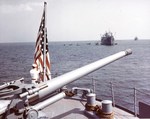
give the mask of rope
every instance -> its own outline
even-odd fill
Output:
[[[71,97],[75,95],[73,92],[69,91],[65,91],[66,96]]]

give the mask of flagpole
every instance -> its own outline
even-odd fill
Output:
[[[44,48],[43,61],[44,65],[43,72],[44,77],[43,75],[44,80],[43,78],[44,83],[46,80],[46,31],[47,33],[46,28],[46,22],[47,24],[46,19],[46,7],[47,3],[45,1],[44,4],[44,10],[45,14],[44,12],[45,21],[44,34]]]

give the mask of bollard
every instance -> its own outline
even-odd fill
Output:
[[[92,105],[90,106],[95,106],[96,102],[96,94],[92,93],[88,93],[90,94],[87,94],[87,104]]]
[[[102,112],[106,114],[111,114],[113,112],[112,109],[112,101],[110,100],[103,100],[102,103]]]

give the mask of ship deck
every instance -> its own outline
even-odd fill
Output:
[[[42,110],[42,113],[46,114],[46,116],[52,119],[90,119],[99,118],[96,116],[92,114],[94,113],[86,113],[85,108],[84,106],[86,102],[83,100],[71,99],[65,98],[60,100],[55,103],[54,103],[47,107]],[[116,107],[113,108],[113,109],[115,117],[114,119],[138,119],[140,118],[136,117],[133,115]]]

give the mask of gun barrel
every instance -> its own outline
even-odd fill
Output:
[[[20,98],[21,97],[27,96],[27,97],[29,100],[29,102],[32,102],[38,99],[43,98],[47,96],[56,90],[61,88],[66,85],[88,74],[114,61],[119,59],[132,53],[132,52],[129,48],[128,50],[120,52],[110,56],[97,61],[72,71],[65,74],[57,77],[49,81],[47,81],[47,84],[40,87],[33,90],[29,90],[29,92],[26,92],[22,94],[20,94]],[[35,106],[36,109],[40,109],[44,107],[46,105],[48,105],[66,96],[65,95],[63,92],[59,94],[58,95],[51,98],[46,101]],[[4,113],[6,110],[11,101],[7,99],[5,103],[1,101],[0,114],[0,115]],[[0,88],[3,89],[3,87]]]
[[[128,55],[132,54],[132,53],[131,49],[126,49],[128,50],[122,51],[120,52],[115,54],[99,60],[90,64],[86,65],[82,67],[67,73],[63,75],[57,77],[49,81],[47,81],[47,83],[48,87],[43,89],[39,91],[38,98],[42,98],[58,89],[78,79],[96,70],[97,70],[102,67],[123,57]]]

